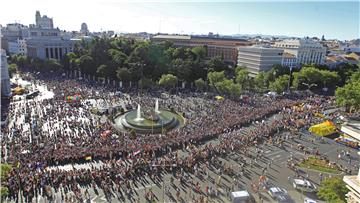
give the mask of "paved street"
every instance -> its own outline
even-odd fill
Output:
[[[216,170],[207,167],[208,178],[205,173],[196,175],[192,174],[188,174],[189,176],[184,183],[180,183],[179,179],[174,178],[171,184],[172,177],[174,177],[171,173],[163,174],[160,179],[155,181],[149,177],[143,177],[141,181],[133,182],[135,189],[128,194],[121,193],[113,191],[113,196],[108,201],[102,190],[98,188],[82,188],[82,190],[88,189],[91,202],[145,202],[145,192],[150,190],[154,192],[155,196],[156,202],[190,202],[204,195],[205,186],[218,188],[218,197],[208,197],[209,202],[229,202],[228,191],[232,188],[236,189],[239,182],[240,189],[247,189],[254,197],[257,202],[260,202],[259,198],[259,194],[255,194],[251,187],[251,183],[258,181],[263,169],[268,168],[266,174],[269,179],[270,184],[286,189],[289,193],[295,202],[303,202],[304,197],[316,198],[315,194],[302,194],[294,189],[287,179],[295,175],[295,173],[287,167],[287,161],[291,156],[295,159],[300,159],[304,157],[304,154],[296,149],[296,144],[302,144],[308,147],[317,147],[321,154],[327,155],[331,161],[335,161],[346,166],[348,165],[347,161],[337,159],[338,152],[342,150],[350,150],[352,161],[351,166],[359,166],[359,161],[356,155],[356,151],[336,143],[329,139],[325,139],[325,144],[318,141],[313,142],[315,137],[305,133],[300,139],[288,140],[283,148],[267,144],[262,146],[264,156],[251,164],[248,161],[244,168],[244,172],[241,172],[241,162],[237,161],[240,157],[246,160],[254,159],[256,155],[256,148],[252,147],[247,157],[242,152],[234,151],[233,153],[219,159],[223,165],[231,165],[235,173],[231,175],[223,174],[220,177]],[[318,172],[305,170],[303,171],[308,174],[308,178],[318,185],[320,181]],[[260,192],[264,202],[274,202],[266,192]],[[202,193],[196,193],[193,186],[199,181]],[[57,192],[55,196],[55,202],[61,202],[61,193]],[[179,198],[176,197],[177,189],[181,192]],[[45,202],[45,199],[39,197],[38,202]],[[244,134],[248,129],[254,126],[250,126],[244,129]],[[217,139],[210,141],[213,143],[217,143]],[[70,201],[72,194],[70,193],[68,201]],[[356,173],[356,167],[351,170]],[[332,175],[324,174],[324,177]],[[185,150],[180,153],[187,153]],[[100,168],[102,164],[98,164]]]

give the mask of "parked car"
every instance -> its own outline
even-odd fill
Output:
[[[275,200],[280,203],[290,203],[294,202],[285,189],[278,187],[270,187],[268,190],[268,194]]]
[[[243,190],[239,191],[235,191],[230,193],[230,198],[232,203],[250,203],[254,202],[254,199],[253,198],[247,190]]]
[[[304,179],[293,179],[292,184],[294,188],[303,192],[316,192],[317,188],[315,185],[315,184],[308,180]]]
[[[30,93],[27,95],[26,94],[26,99],[32,99],[40,94],[40,93],[37,89],[37,91]]]
[[[304,197],[304,203],[317,203],[315,200],[311,199],[306,197],[305,199]]]

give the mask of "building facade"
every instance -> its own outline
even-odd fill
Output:
[[[5,50],[1,49],[0,52],[0,64],[1,82],[1,95],[4,96],[10,96],[11,94],[10,81],[8,67],[7,58]]]
[[[88,35],[89,33],[88,27],[86,23],[82,23],[81,26],[80,33],[84,35]]]
[[[346,187],[350,190],[349,191],[346,196],[347,196],[346,201],[347,199],[347,203],[360,203],[360,171],[359,169],[358,175],[346,176],[343,177],[343,181],[346,183]],[[360,152],[358,152],[358,155],[360,155]]]
[[[176,46],[181,47],[179,46],[191,47],[202,46],[206,48],[207,56],[208,59],[219,57],[224,59],[224,61],[229,63],[235,65],[237,61],[238,52],[237,48],[239,47],[252,45],[247,40],[241,39],[225,38],[206,36],[200,36],[178,35],[156,35],[151,38],[151,41],[155,42],[159,42],[170,41]]]
[[[48,29],[52,29],[54,28],[53,25],[53,19],[46,16],[47,15],[41,16],[39,11],[36,11],[35,20],[36,18],[36,26],[40,28]]]
[[[297,59],[295,55],[285,52],[284,51],[282,58],[282,63],[281,65],[285,67],[287,67],[291,69],[296,68],[298,68],[299,64],[297,63]]]
[[[294,40],[286,40],[277,42],[272,46],[274,47],[284,49],[284,52],[290,53],[296,57],[298,65],[299,64],[324,64],[325,60],[326,53],[326,49],[323,45],[318,42],[314,41],[311,39],[296,39]]]
[[[9,53],[14,54],[28,55],[27,54],[27,47],[26,40],[24,39],[18,39],[14,42],[8,42],[8,49]]]
[[[238,61],[237,65],[240,66],[245,66],[251,75],[253,76],[257,74],[262,71],[267,71],[271,69],[274,65],[278,64],[282,64],[282,59],[283,51],[284,50],[275,48],[262,46],[253,46],[249,47],[244,47],[238,48]]]
[[[9,52],[9,43],[13,42],[16,43],[19,38],[20,40],[25,39],[29,37],[28,27],[24,25],[17,23],[13,23],[11,24],[7,24],[6,27],[1,27],[0,35],[1,37],[1,49],[3,49]],[[14,44],[10,45],[13,46],[14,46]]]
[[[73,51],[73,47],[76,41],[66,38],[62,37],[59,29],[53,29],[43,28],[35,26],[31,26],[29,29],[30,36],[26,43],[27,45],[27,56],[34,58],[36,57],[42,59],[52,59],[61,60],[65,54]]]

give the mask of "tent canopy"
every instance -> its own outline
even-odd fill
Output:
[[[219,96],[215,96],[216,99],[219,100],[223,100],[224,98],[224,97],[217,95]]]
[[[321,136],[325,136],[330,135],[336,132],[336,126],[330,121],[325,121],[325,122],[315,125],[311,126],[309,129],[309,131],[317,135]]]

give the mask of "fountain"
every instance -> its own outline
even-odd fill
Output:
[[[135,119],[133,120],[136,122],[140,122],[144,120],[141,116],[141,109],[140,104],[138,104],[137,111],[137,115]]]
[[[157,100],[156,98],[155,107],[155,113],[158,114],[160,113],[159,108],[158,98]]]
[[[155,105],[155,109],[151,109],[150,111],[146,111],[141,112],[141,108],[139,104],[137,109],[131,110],[120,114],[115,116],[114,120],[115,128],[122,132],[134,131],[141,134],[152,134],[156,133],[160,134],[184,126],[185,120],[181,115],[171,110],[163,109],[159,109],[159,103],[156,99]]]

